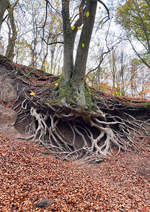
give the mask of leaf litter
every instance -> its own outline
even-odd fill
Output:
[[[62,161],[50,155],[45,155],[41,153],[45,151],[45,149],[29,141],[23,141],[12,139],[1,133],[0,138],[0,211],[5,212],[20,211],[18,212],[33,211],[56,211],[67,212],[76,211],[74,212],[82,211],[86,212],[113,211],[117,212],[124,211],[135,212],[137,211],[146,212],[150,211],[150,150],[149,139],[142,140],[139,146],[139,151],[122,152],[119,156],[111,158],[97,165],[89,164],[85,164],[80,161]]]

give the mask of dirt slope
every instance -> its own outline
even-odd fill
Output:
[[[0,212],[10,212],[14,211],[21,212],[48,211],[69,212],[74,211],[76,212],[81,211],[102,212],[109,211],[120,212],[129,211],[136,212],[138,211],[145,212],[150,212],[150,138],[140,139],[135,141],[135,145],[138,144],[139,151],[122,152],[118,157],[114,157],[107,160],[98,165],[91,165],[83,164],[83,161],[69,162],[63,162],[50,155],[45,154],[46,150],[29,141],[17,140],[16,137],[22,137],[13,126],[16,121],[16,114],[10,109],[6,109],[6,105],[3,105],[4,101],[9,107],[9,102],[13,101],[18,96],[11,85],[13,76],[10,70],[14,70],[15,73],[21,73],[9,63],[4,63],[4,58],[0,57],[1,71],[0,103],[2,104],[0,107]],[[29,75],[35,74],[28,67],[24,67],[23,72],[23,85],[29,84]],[[39,79],[38,86],[43,82],[47,84],[47,78],[39,78],[41,72],[36,73]],[[147,113],[142,110],[142,115],[149,117],[150,112],[147,108]],[[49,83],[53,83],[53,78],[48,77]],[[6,73],[10,77],[4,82]],[[36,84],[33,90],[38,88]],[[25,79],[24,72],[27,72]],[[20,91],[20,86],[16,87]],[[15,79],[14,84],[17,84]],[[5,69],[3,69],[5,64]]]
[[[150,211],[150,140],[146,139],[140,142],[140,151],[136,152],[121,153],[117,158],[112,158],[98,165],[81,165],[82,161],[74,162],[63,162],[43,153],[45,149],[30,142],[21,141],[9,138],[4,134],[0,133],[0,138],[0,194],[0,211],[5,212],[17,211],[21,212],[40,211],[77,211],[92,211],[90,212],[99,211],[130,211],[134,212],[141,211],[141,212]],[[44,199],[47,204],[38,203]],[[46,206],[44,208],[38,208]]]

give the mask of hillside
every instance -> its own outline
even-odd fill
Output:
[[[95,94],[96,98],[105,98],[105,102],[108,107],[103,109],[106,111],[111,111],[112,106],[117,106],[113,113],[130,111],[140,119],[141,129],[132,140],[134,145],[126,151],[121,151],[118,156],[110,156],[101,161],[92,163],[92,155],[91,158],[91,163],[87,163],[85,158],[71,161],[58,159],[57,155],[55,156],[49,155],[50,151],[40,145],[35,144],[33,140],[24,141],[23,137],[26,138],[25,127],[28,120],[21,118],[28,116],[27,112],[20,113],[17,107],[23,100],[22,89],[15,90],[16,83],[13,83],[14,76],[12,70],[17,74],[15,80],[19,85],[24,86],[24,91],[31,92],[39,93],[39,96],[46,93],[48,85],[53,85],[58,78],[45,74],[37,70],[30,70],[30,67],[21,66],[16,64],[11,64],[7,60],[4,62],[5,58],[1,58],[1,94],[0,117],[0,182],[1,186],[0,193],[0,211],[5,212],[17,211],[21,212],[28,211],[85,211],[116,211],[137,211],[146,212],[150,211],[150,139],[147,133],[149,133],[149,125],[142,126],[145,123],[149,124],[149,102],[135,99],[118,98],[105,95],[100,92],[93,90]],[[32,104],[37,103],[37,99],[31,96]],[[117,148],[113,147],[114,153],[117,153]],[[68,131],[65,131],[66,136],[69,136]],[[137,127],[135,124],[135,134]],[[83,114],[79,112],[78,116]],[[21,136],[22,139],[16,139]],[[147,129],[147,132],[142,130]]]
[[[93,212],[106,211],[133,211],[146,212],[150,211],[150,159],[150,139],[145,139],[142,141],[137,141],[140,145],[140,150],[138,151],[123,152],[117,157],[113,157],[97,165],[92,165],[83,164],[81,160],[73,162],[63,162],[52,156],[44,154],[45,150],[44,148],[30,142],[12,139],[11,137],[8,138],[5,134],[1,133],[0,136],[0,182],[1,186],[0,193],[0,211],[5,212],[17,211],[21,212],[28,211],[67,211],[65,212],[74,211],[89,211]],[[38,202],[44,199],[46,203],[45,205],[46,209],[40,209],[44,205]]]

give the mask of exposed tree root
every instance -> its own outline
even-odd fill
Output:
[[[149,124],[149,120],[145,122],[141,120],[138,120],[132,116],[132,107],[127,107],[123,104],[118,106],[115,102],[111,102],[111,106],[113,103],[113,110],[109,106],[107,101],[107,107],[101,111],[100,107],[100,113],[96,113],[87,111],[80,108],[73,108],[65,106],[61,106],[56,104],[54,105],[47,103],[43,105],[40,101],[40,95],[35,97],[31,97],[26,95],[26,99],[18,104],[18,108],[23,108],[20,110],[18,110],[18,117],[21,117],[21,120],[27,116],[30,121],[26,126],[26,130],[29,135],[32,135],[29,138],[40,145],[44,146],[50,153],[63,160],[71,160],[83,159],[81,161],[98,163],[102,161],[107,158],[111,155],[118,155],[121,150],[126,151],[131,148],[136,148],[138,147],[135,141],[135,137],[145,135],[148,133],[144,127],[145,123]],[[104,102],[102,108],[104,108],[106,102]],[[137,111],[141,111],[138,108]]]
[[[121,150],[126,151],[132,148],[138,148],[138,145],[136,137],[141,138],[148,135],[145,125],[149,125],[150,109],[149,103],[140,101],[140,102],[133,101],[126,99],[122,99],[106,96],[102,93],[91,89],[93,96],[93,101],[97,106],[97,111],[90,111],[76,106],[72,107],[61,105],[57,102],[55,94],[58,88],[55,83],[58,78],[44,73],[38,70],[34,70],[30,67],[20,66],[13,64],[4,57],[0,56],[0,65],[2,68],[0,71],[1,75],[9,78],[14,82],[13,85],[17,93],[17,98],[13,103],[13,108],[17,113],[18,117],[15,126],[21,128],[29,135],[29,138],[40,145],[44,146],[50,153],[64,160],[73,159],[71,160],[81,159],[85,162],[90,162],[94,161],[98,163],[109,157],[111,155],[115,155],[119,154]]]

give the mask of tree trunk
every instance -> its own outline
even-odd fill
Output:
[[[86,90],[85,81],[85,77],[87,60],[90,42],[94,24],[96,12],[97,5],[97,1],[93,1],[89,0],[86,1],[86,8],[84,16],[83,26],[77,50],[75,62],[74,66],[73,58],[74,44],[78,26],[79,22],[81,26],[83,24],[81,23],[79,18],[79,21],[74,25],[75,29],[71,27],[69,11],[69,2],[71,1],[65,0],[62,3],[63,28],[64,38],[64,56],[63,77],[62,84],[65,88],[65,91],[63,95],[65,96],[63,100],[65,100],[66,103],[68,93],[69,93],[68,100],[72,101],[78,105],[82,106],[86,106],[87,103],[85,95]]]
[[[85,19],[85,23],[84,23],[80,38],[77,50],[75,65],[72,79],[73,87],[76,88],[76,94],[78,97],[79,104],[84,105],[86,105],[87,104],[85,94],[85,81],[86,67],[88,54],[91,37],[94,25],[95,18],[97,5],[97,1],[93,1],[89,0],[87,2],[86,16]]]
[[[89,48],[91,37],[94,25],[95,18],[97,5],[97,1],[93,1],[89,0],[87,1],[87,5],[86,14],[90,14],[85,17],[85,23],[84,23],[80,38],[78,46],[76,58],[74,72],[74,79],[76,84],[83,84],[83,83],[85,80],[85,76],[87,60]]]
[[[3,21],[3,17],[6,10],[9,6],[9,0],[0,0],[0,29]]]
[[[14,7],[12,6],[10,6],[9,11],[9,19],[10,23],[9,30],[9,37],[8,44],[6,52],[6,57],[7,57],[13,61],[14,55],[15,41],[16,43],[17,35],[16,25],[15,23],[14,16],[13,11],[14,13]]]
[[[69,6],[70,0],[64,0],[66,1],[62,1],[62,10],[63,22],[63,26],[64,44],[64,57],[63,74],[63,80],[64,85],[70,80],[73,70],[73,57],[74,39],[75,37],[73,35],[72,29],[71,27],[69,18],[70,18],[69,10]]]

